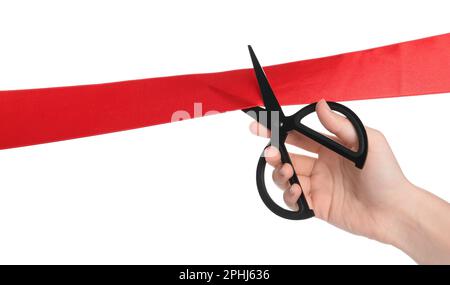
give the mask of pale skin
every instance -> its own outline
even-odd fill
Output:
[[[265,152],[266,162],[274,167],[273,180],[282,190],[285,203],[293,210],[298,210],[297,201],[303,191],[310,207],[314,210],[316,217],[324,220],[344,230],[392,245],[402,250],[419,264],[450,264],[450,204],[436,196],[412,184],[404,175],[387,141],[381,132],[366,126],[369,144],[369,151],[363,170],[356,168],[352,162],[340,156],[297,132],[288,134],[287,143],[317,154],[318,158],[290,153],[296,173],[302,185],[290,185],[288,179],[294,174],[291,165],[281,163],[279,151],[274,147],[269,147]],[[357,138],[352,125],[346,118],[330,110],[325,101],[321,100],[316,107],[317,116],[324,127],[335,135],[334,139],[352,149],[357,149]],[[254,121],[250,127],[252,133],[266,137],[270,137],[270,132]]]

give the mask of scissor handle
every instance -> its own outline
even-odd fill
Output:
[[[297,131],[312,139],[322,145],[354,162],[356,167],[362,168],[366,160],[368,149],[368,143],[367,134],[363,124],[356,114],[351,110],[345,106],[335,102],[327,102],[330,108],[346,116],[353,126],[356,132],[358,139],[358,151],[353,151],[322,134],[302,124],[301,120],[308,115],[315,111],[316,103],[311,104],[303,108],[292,116],[285,119],[287,124],[286,128]],[[297,202],[299,208],[298,212],[285,209],[275,203],[268,193],[265,183],[265,172],[266,160],[263,154],[261,154],[257,167],[256,181],[259,194],[264,203],[272,212],[281,217],[293,220],[300,220],[310,218],[314,216],[314,212],[308,205],[303,192]],[[281,162],[292,164],[288,152],[284,144],[286,137],[280,139],[279,149],[281,156]],[[289,180],[290,184],[297,184],[301,186],[294,168],[294,174]],[[267,147],[271,145],[270,142]]]
[[[365,128],[358,116],[349,108],[339,103],[326,101],[331,109],[343,114],[352,124],[357,136],[358,142],[358,150],[354,151],[340,144],[326,136],[308,127],[301,123],[301,120],[308,115],[315,112],[316,103],[311,104],[303,108],[292,116],[294,120],[293,129],[299,132],[331,150],[355,163],[355,166],[362,169],[366,160],[368,149],[368,140]]]
[[[281,207],[276,203],[273,200],[268,193],[265,183],[265,172],[266,160],[263,152],[260,157],[257,167],[256,181],[259,194],[266,207],[270,209],[274,213],[279,216],[287,219],[296,220],[308,219],[314,216],[314,212],[310,209],[303,193],[298,200],[297,203],[299,207],[298,211],[293,211],[285,209]],[[288,153],[284,143],[280,143],[279,148],[282,162],[292,164]],[[296,184],[301,185],[296,174],[294,174],[289,180],[290,184]],[[271,145],[270,142],[266,148]]]

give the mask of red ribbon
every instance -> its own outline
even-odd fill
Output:
[[[203,111],[213,110],[221,112],[245,108],[262,104],[257,84],[252,69],[246,69],[215,73],[186,75],[89,85],[25,90],[0,91],[0,149],[11,148],[82,137],[142,127],[170,122],[174,113],[179,110],[185,110],[193,117],[194,103],[202,103]],[[356,100],[450,92],[450,33],[437,36],[366,50],[321,58],[270,66],[265,68],[266,73],[277,96],[282,105],[311,103],[322,98],[334,101]]]

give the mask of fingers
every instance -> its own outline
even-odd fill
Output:
[[[281,156],[279,150],[272,146],[266,147],[265,154],[267,163],[274,167],[272,177],[275,184],[284,191],[283,198],[288,207],[296,211],[298,208],[297,201],[302,193],[302,188],[304,192],[309,205],[312,205],[308,196],[310,191],[310,176],[316,159],[311,157],[295,154],[290,154],[292,163],[294,164],[294,168],[289,164],[281,162]],[[295,175],[298,175],[301,185],[296,184],[290,185],[289,180],[294,174],[294,169],[295,168],[296,172]]]
[[[264,156],[266,160],[267,163],[275,168],[276,168],[280,167],[282,163],[281,160],[281,155],[278,149],[272,146],[268,146],[264,151]]]
[[[256,121],[252,121],[252,122],[250,125],[250,131],[254,134],[258,136],[265,137],[270,137],[270,131],[265,127],[261,124]]]
[[[283,193],[283,198],[286,205],[290,208],[295,211],[298,211],[299,209],[297,202],[301,195],[302,191],[301,187],[297,184],[293,184],[290,188]]]
[[[286,141],[287,143],[301,148],[314,153],[318,153],[320,146],[319,144],[305,136],[297,132],[293,132],[288,134]],[[269,130],[262,125],[257,122],[258,121],[253,121],[250,125],[250,130],[253,134],[264,137],[270,137],[271,134]]]
[[[320,121],[325,128],[329,131],[334,134],[346,145],[350,147],[356,147],[358,143],[357,135],[350,121],[346,118],[332,111],[324,99],[322,99],[317,103],[316,108],[316,112]]]
[[[299,178],[301,185],[295,184],[289,187],[290,188],[283,193],[283,197],[284,201],[288,207],[295,211],[299,209],[297,202],[303,192],[306,196],[307,202],[310,207],[312,207],[311,205],[311,201],[308,194],[310,191],[310,177],[304,176],[300,176]]]
[[[294,172],[291,165],[287,164],[282,164],[281,159],[281,155],[278,149],[274,146],[270,146],[265,149],[264,154],[267,163],[275,168],[273,172],[278,172],[282,170],[287,171],[282,174],[290,174],[288,178],[292,176]],[[289,155],[293,164],[295,171],[297,175],[301,175],[310,176],[313,168],[317,159],[315,158],[304,155],[289,153]],[[281,168],[285,166],[289,168]]]
[[[278,187],[283,190],[287,190],[290,186],[289,179],[293,176],[294,172],[292,166],[289,164],[285,163],[285,164],[278,166],[280,167],[275,168],[272,174],[272,176],[273,180]]]

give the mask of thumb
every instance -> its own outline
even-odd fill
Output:
[[[316,106],[316,112],[320,121],[325,128],[329,131],[335,135],[346,145],[351,148],[357,147],[358,142],[357,135],[351,123],[347,118],[332,111],[325,100],[321,99]]]

